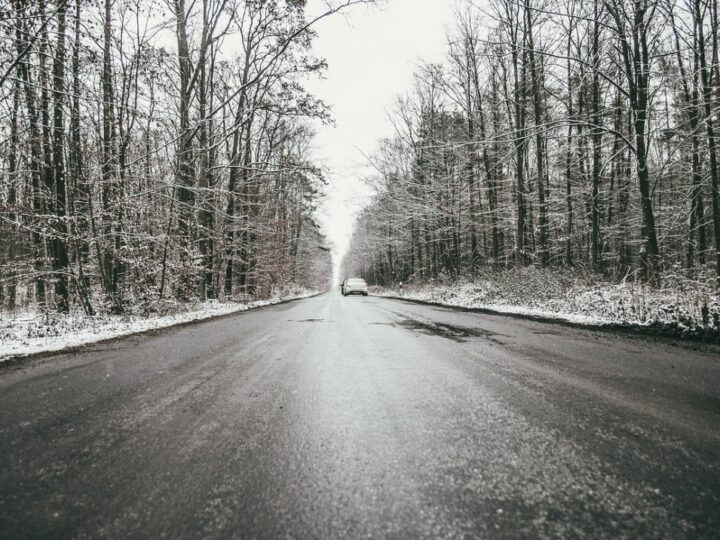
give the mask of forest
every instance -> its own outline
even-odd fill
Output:
[[[363,0],[326,3],[326,10],[313,19],[306,16],[304,0],[0,0],[0,304],[6,312],[21,309],[114,314],[149,310],[165,299],[181,303],[206,300],[264,298],[289,284],[323,290],[332,272],[330,248],[314,216],[327,179],[322,167],[309,158],[314,122],[329,122],[329,107],[304,89],[304,80],[321,75],[326,63],[312,54],[315,23]]]
[[[652,288],[662,286],[668,275],[717,287],[720,270],[720,202],[718,192],[718,112],[720,108],[719,20],[717,0],[491,0],[459,2],[453,27],[448,29],[445,61],[420,64],[413,85],[398,99],[391,115],[395,132],[372,158],[375,172],[370,179],[376,195],[360,216],[344,268],[378,285],[469,278],[479,273],[530,268],[590,275],[610,283],[631,280]]]

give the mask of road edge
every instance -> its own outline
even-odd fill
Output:
[[[178,322],[170,325],[131,332],[124,334],[76,345],[72,345],[59,349],[10,356],[0,361],[0,373],[7,369],[18,368],[24,363],[51,357],[81,352],[91,347],[120,341],[128,338],[149,335],[159,335],[163,332],[208,322],[214,322],[222,319],[240,315],[254,311],[317,297],[328,292],[322,291],[311,295],[307,296],[286,299],[273,303],[245,308],[204,318]]]
[[[653,338],[657,340],[666,340],[685,345],[691,345],[720,346],[720,334],[708,331],[698,332],[684,332],[674,326],[658,324],[646,325],[623,323],[600,323],[596,324],[575,322],[561,317],[545,316],[502,311],[490,308],[461,306],[397,296],[372,294],[377,298],[385,298],[403,302],[444,308],[451,310],[492,315],[544,323],[556,324],[571,328],[598,331],[636,337]]]

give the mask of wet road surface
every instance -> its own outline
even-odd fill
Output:
[[[328,295],[252,311],[222,319],[97,345],[82,352],[32,360],[0,369],[0,533],[3,538],[46,537],[224,537],[309,538],[372,537],[414,538],[505,537],[717,537],[720,526],[720,356],[717,349],[694,350],[686,346],[497,316],[482,315],[379,298]]]

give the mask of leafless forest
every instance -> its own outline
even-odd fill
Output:
[[[162,299],[182,302],[219,298],[262,297],[289,283],[323,289],[333,271],[329,247],[314,217],[327,178],[310,158],[314,123],[331,119],[328,107],[304,88],[304,80],[322,74],[325,62],[312,54],[315,20],[307,16],[305,1],[275,0],[1,0],[0,5],[0,300],[5,311],[25,307],[117,313],[148,309]],[[716,133],[720,103],[718,0],[459,0],[444,63],[419,65],[414,86],[398,100],[392,115],[395,133],[373,158],[375,197],[361,214],[345,267],[376,283],[466,277],[497,268],[569,269],[615,281],[630,278],[658,286],[668,274],[709,283],[720,273],[720,209]],[[328,4],[324,18],[366,0]]]
[[[421,65],[414,84],[397,103],[393,116],[396,134],[374,158],[376,197],[360,218],[346,265],[377,284],[469,276],[489,268],[527,267],[573,269],[610,280],[635,279],[657,287],[668,274],[712,283],[720,271],[720,204],[718,194],[717,129],[720,94],[718,1],[712,0],[489,0],[460,3],[453,29],[449,29],[447,59],[442,65]]]
[[[160,298],[183,302],[197,299],[262,297],[288,282],[323,289],[331,273],[330,250],[313,216],[326,180],[321,169],[307,158],[313,135],[311,121],[328,119],[328,107],[304,90],[303,81],[322,71],[325,63],[312,55],[313,23],[305,14],[304,1],[182,0],[0,0],[0,301],[7,311],[19,306],[44,307],[62,312],[78,306],[88,314],[151,308]],[[328,4],[320,18],[330,16],[358,1]]]

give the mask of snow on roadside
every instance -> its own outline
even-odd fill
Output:
[[[309,297],[319,293],[305,289],[294,289],[265,300],[259,300],[245,303],[231,302],[208,301],[190,306],[188,310],[163,316],[145,317],[138,315],[102,315],[89,317],[83,314],[62,315],[51,313],[42,314],[34,313],[20,314],[12,318],[0,318],[0,362],[15,358],[43,352],[51,352],[145,331],[170,327],[179,324],[207,319],[291,300]]]
[[[456,307],[475,309],[483,309],[500,313],[543,318],[565,320],[569,322],[591,326],[612,324],[614,321],[596,316],[552,311],[548,309],[511,304],[478,302],[470,297],[459,295],[454,295],[448,298],[438,291],[402,292],[396,289],[386,289],[377,291],[377,296],[384,296],[390,298],[399,298],[439,304]]]
[[[504,313],[560,320],[589,326],[618,325],[632,327],[644,327],[683,336],[693,335],[716,340],[720,339],[720,300],[712,282],[671,282],[663,289],[654,289],[637,282],[610,283],[591,282],[561,274],[530,269],[522,272],[506,272],[481,276],[475,280],[446,283],[405,284],[402,291],[397,288],[382,288],[375,291],[378,296],[397,297],[464,308],[483,309]]]

